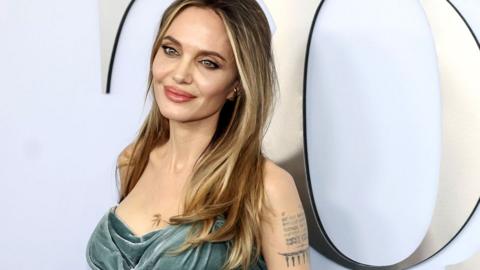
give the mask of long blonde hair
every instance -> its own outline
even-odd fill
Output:
[[[211,140],[194,165],[192,175],[187,184],[187,190],[182,214],[171,218],[172,224],[197,224],[179,250],[183,250],[206,242],[231,241],[228,258],[223,266],[227,269],[241,267],[245,269],[257,260],[261,251],[261,241],[260,226],[263,212],[268,210],[263,183],[265,157],[262,151],[262,141],[269,124],[275,101],[277,81],[271,45],[271,34],[267,19],[261,8],[255,0],[176,0],[164,12],[151,54],[147,94],[152,90],[152,63],[168,28],[176,16],[184,9],[191,6],[209,8],[216,12],[224,22],[234,55],[241,84],[242,94],[232,101],[227,100],[221,111],[216,131]],[[150,153],[154,148],[167,142],[169,137],[169,122],[160,112],[154,97],[152,107],[129,151],[125,148],[118,157],[117,172],[122,167],[126,172],[120,181],[119,201],[123,200],[135,186],[147,165]],[[211,230],[218,215],[224,215],[225,223],[217,230]]]

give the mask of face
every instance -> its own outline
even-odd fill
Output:
[[[233,52],[222,20],[213,10],[195,7],[188,7],[175,18],[167,31],[155,56],[152,67],[153,85],[156,101],[163,116],[171,120],[186,122],[201,120],[210,117],[219,113],[227,98],[232,98],[234,86],[238,86],[237,73]],[[192,96],[192,98],[174,94],[174,92]]]

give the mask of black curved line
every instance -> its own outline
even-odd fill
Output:
[[[136,0],[132,0],[127,7],[123,15],[116,34],[112,51],[110,60],[108,73],[107,77],[106,94],[110,94],[111,80],[116,52],[120,36],[125,22],[130,10],[133,5],[135,1]]]
[[[349,258],[345,255],[337,248],[329,237],[324,228],[317,210],[313,194],[313,190],[311,182],[308,157],[307,136],[306,113],[306,97],[308,65],[309,55],[312,36],[319,12],[325,1],[326,0],[322,0],[319,5],[315,13],[313,21],[310,30],[307,45],[304,69],[303,94],[303,130],[304,156],[307,180],[311,205],[314,212],[315,218],[320,228],[321,235],[335,254],[334,258],[329,254],[322,253],[318,248],[314,246],[316,250],[335,262],[352,269],[394,269],[402,265],[402,261],[395,264],[383,266],[374,266],[360,263]],[[402,269],[406,269],[421,264],[435,256],[449,245],[462,231],[468,223],[477,209],[480,203],[480,199],[479,199],[473,210],[463,225],[455,235],[439,250],[429,257],[413,265],[406,266],[406,268],[399,268]],[[448,0],[446,0],[455,10],[462,19],[468,28],[477,45],[480,50],[480,44],[471,27],[455,6]]]
[[[479,49],[480,51],[480,45],[479,41],[476,36],[473,30],[467,21],[461,13],[457,8],[450,0],[446,0],[450,5],[456,12],[460,17],[465,24],[469,30]]]
[[[313,190],[311,182],[309,161],[308,158],[307,135],[306,110],[306,96],[308,67],[309,59],[309,55],[311,44],[312,36],[319,12],[321,8],[326,0],[321,0],[321,1],[315,12],[310,28],[309,33],[306,49],[305,61],[304,66],[303,91],[302,111],[303,129],[304,158],[305,164],[306,175],[307,183],[309,191],[309,195],[311,204],[314,214],[317,223],[320,227],[322,235],[325,238],[330,242],[326,234],[321,222],[315,202],[313,194]],[[318,248],[314,247],[318,252],[322,252]]]
[[[473,210],[465,222],[455,235],[441,248],[436,252],[429,257],[419,262],[407,267],[413,267],[423,263],[430,259],[434,257],[448,246],[450,245],[450,243],[454,241],[463,230],[466,226],[470,220],[473,216],[476,210],[477,210],[480,203],[480,197],[473,209]]]
[[[303,90],[303,133],[304,155],[307,181],[311,205],[314,213],[314,216],[319,226],[321,235],[324,239],[326,243],[331,250],[327,250],[327,252],[333,251],[333,254],[325,254],[317,247],[313,246],[318,252],[324,255],[328,258],[346,267],[353,269],[359,269],[367,267],[370,269],[375,267],[358,262],[351,259],[345,255],[337,248],[329,237],[322,223],[315,203],[311,181],[308,157],[307,136],[306,111],[306,97],[309,56],[313,33],[320,10],[323,6],[326,0],[321,0],[321,1],[315,12],[313,20],[311,24],[306,50],[304,69]]]
[[[475,206],[470,214],[462,226],[452,238],[441,248],[436,252],[430,256],[423,260],[409,267],[412,267],[418,265],[427,261],[434,257],[448,246],[450,245],[450,243],[454,241],[463,230],[469,222],[472,217],[479,207],[480,203],[480,195],[478,200],[477,198],[477,202]],[[456,12],[458,14],[469,30],[476,44],[480,51],[480,45],[479,41],[474,32],[467,21],[461,13],[457,8],[450,0],[446,0],[446,1]]]

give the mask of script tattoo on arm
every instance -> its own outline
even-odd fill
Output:
[[[288,248],[293,251],[291,252],[277,253],[285,257],[287,267],[293,267],[297,265],[304,264],[307,262],[309,256],[308,235],[307,225],[305,219],[305,215],[303,209],[300,204],[299,209],[296,213],[288,214],[282,211],[281,218],[282,226],[284,234],[285,242]]]

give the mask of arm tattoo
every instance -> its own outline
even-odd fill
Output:
[[[287,253],[278,253],[283,256],[284,256],[286,261],[287,267],[293,266],[291,267],[294,267],[296,265],[305,264],[308,259],[309,252],[309,248],[307,248],[305,249]]]
[[[277,253],[285,257],[287,267],[294,266],[301,264],[305,264],[308,259],[309,252],[308,239],[308,232],[303,209],[301,205],[299,205],[299,212],[292,214],[288,214],[282,211],[281,219],[284,235],[285,240],[288,247],[296,251],[291,252]]]
[[[304,245],[308,239],[306,222],[305,221],[305,216],[303,210],[296,213],[288,216],[285,212],[282,212],[282,224],[285,238],[287,246],[293,246]]]

